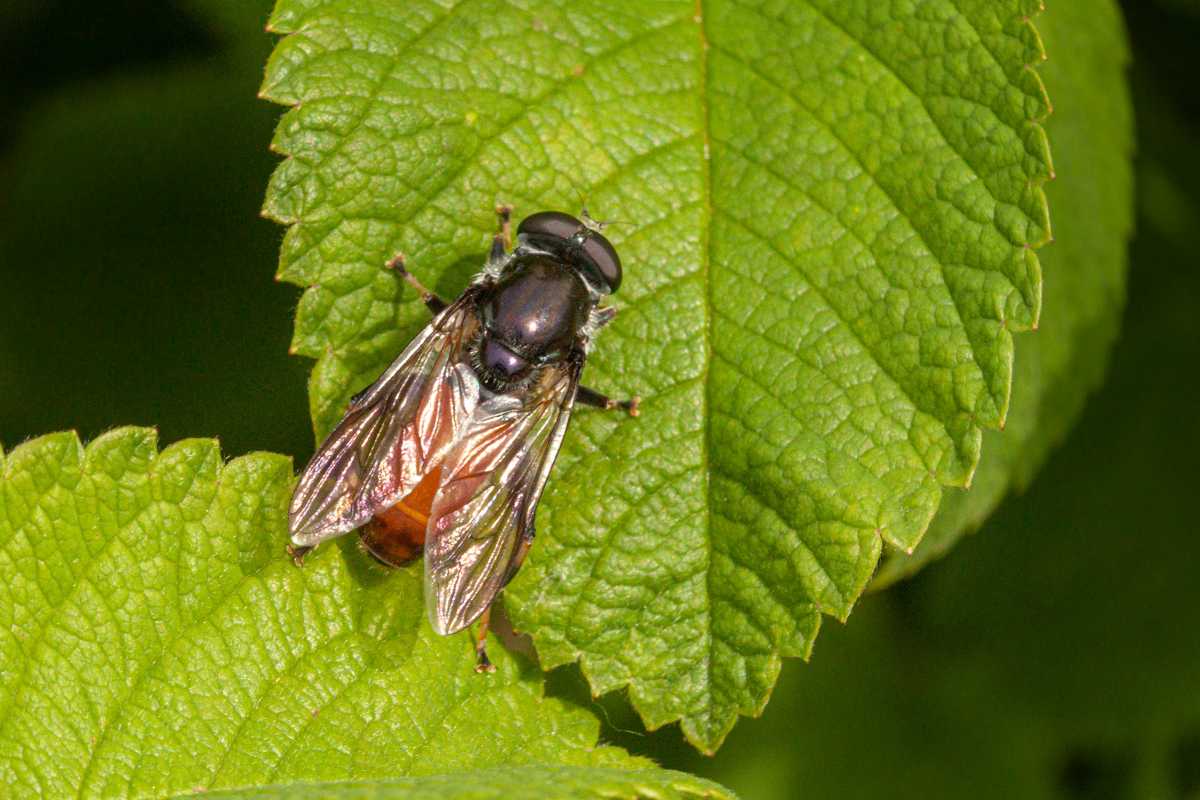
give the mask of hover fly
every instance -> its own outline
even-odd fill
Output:
[[[424,287],[407,269],[402,254],[387,265],[418,291],[434,318],[374,383],[352,399],[343,419],[320,447],[300,478],[289,508],[290,552],[297,564],[318,543],[358,528],[362,546],[379,561],[392,566],[409,562],[424,551],[425,600],[430,624],[440,634],[448,636],[480,619],[476,647],[479,671],[491,671],[485,645],[490,606],[519,568],[534,537],[535,510],[564,435],[574,402],[638,414],[638,398],[617,402],[578,383],[594,335],[615,316],[615,308],[599,304],[622,283],[621,263],[598,223],[551,210],[527,216],[517,228],[517,246],[510,252],[510,207],[499,206],[500,225],[484,268],[457,299],[448,304]]]

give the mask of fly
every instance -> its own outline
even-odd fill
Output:
[[[491,603],[520,567],[533,540],[536,507],[560,447],[575,402],[638,415],[638,397],[619,402],[578,384],[595,333],[614,318],[617,309],[600,303],[619,288],[622,277],[620,257],[585,210],[582,221],[564,212],[542,211],[525,218],[518,227],[516,248],[510,251],[510,206],[497,207],[500,225],[484,268],[458,298],[449,304],[427,289],[408,271],[402,254],[387,265],[416,289],[434,317],[375,383],[353,398],[342,420],[321,446],[300,477],[289,508],[290,553],[297,564],[317,544],[357,529],[364,548],[380,562],[397,567],[424,553],[424,590],[428,618],[434,630],[447,636],[480,621],[476,643],[477,671],[493,671],[485,649]]]

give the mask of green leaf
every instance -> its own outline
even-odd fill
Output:
[[[1193,620],[1200,605],[1200,541],[1195,527],[1196,453],[1200,451],[1200,418],[1195,413],[1196,374],[1181,374],[1180,365],[1200,363],[1195,310],[1200,274],[1194,267],[1197,236],[1175,242],[1153,231],[1142,206],[1132,256],[1130,303],[1107,377],[1063,447],[1054,453],[1024,496],[1011,498],[986,522],[984,533],[961,543],[945,560],[896,590],[865,598],[852,624],[828,631],[814,664],[800,671],[787,665],[763,719],[735,729],[717,759],[672,758],[671,767],[697,771],[757,800],[786,800],[801,785],[808,796],[982,799],[1197,798],[1200,757],[1200,640]],[[1046,13],[1061,22],[1083,21],[1074,8],[1095,18],[1097,23],[1065,26],[1038,18],[1051,52],[1089,54],[1119,28],[1110,2],[1059,0]],[[1200,172],[1200,152],[1179,149],[1152,130],[1178,107],[1167,101],[1138,111],[1139,151],[1170,155],[1177,176]],[[659,735],[658,741],[629,737],[644,752],[671,752],[672,737]],[[1187,200],[1200,200],[1200,182],[1183,183]],[[1136,176],[1140,184],[1148,164],[1139,158]]]
[[[685,800],[689,798],[733,798],[732,794],[716,784],[681,773],[662,770],[633,771],[599,768],[569,767],[540,767],[536,768],[504,768],[448,776],[444,775],[373,782],[317,783],[209,793],[208,797],[262,800],[300,798],[366,799],[370,798],[416,800],[535,800],[573,799],[632,800]]]
[[[580,708],[542,696],[541,673],[497,646],[495,675],[476,675],[470,636],[439,638],[424,622],[419,568],[391,571],[370,567],[353,545],[325,549],[297,570],[283,554],[292,471],[288,458],[258,452],[223,464],[214,440],[186,440],[157,453],[153,430],[125,427],[83,446],[72,432],[43,437],[16,448],[0,467],[0,781],[15,795],[156,796],[227,787],[417,776],[533,765],[608,767],[604,772],[525,770],[531,784],[558,776],[572,785],[605,787],[674,786],[680,791],[717,791],[716,787],[666,773],[634,772],[621,779],[615,769],[647,769],[652,765],[612,747],[597,747],[598,720]]]
[[[920,7],[870,2],[675,2],[396,4],[383,0],[279,0],[271,25],[284,35],[266,69],[264,96],[289,105],[273,144],[286,157],[268,189],[265,213],[287,225],[279,276],[307,288],[298,309],[293,348],[317,359],[309,387],[316,433],[330,429],[350,395],[377,375],[425,320],[424,310],[381,266],[396,250],[406,251],[413,271],[444,295],[456,295],[483,261],[497,201],[513,202],[521,215],[542,208],[575,209],[585,197],[594,215],[626,221],[611,229],[626,266],[619,317],[598,343],[584,380],[609,394],[642,394],[644,414],[637,423],[580,410],[539,513],[540,542],[507,596],[518,626],[531,631],[545,667],[579,659],[596,694],[625,687],[649,727],[680,719],[686,737],[704,751],[716,749],[739,715],[762,710],[784,656],[808,656],[823,612],[845,618],[875,569],[884,542],[907,551],[916,545],[938,506],[942,485],[966,485],[978,460],[982,428],[1000,426],[1008,407],[1013,333],[1036,324],[1042,285],[1034,248],[1049,236],[1043,183],[1050,160],[1039,121],[1049,108],[1036,72],[1042,46],[1028,19],[1034,0],[935,0]]]
[[[1055,211],[1055,242],[1040,254],[1046,267],[1045,322],[1035,335],[1018,338],[1012,408],[1004,431],[985,433],[984,455],[970,491],[948,493],[926,537],[911,555],[894,550],[881,568],[875,583],[882,586],[914,571],[943,553],[985,520],[1011,488],[1024,490],[1051,450],[1075,422],[1089,393],[1100,384],[1109,351],[1117,333],[1124,304],[1128,240],[1133,228],[1132,105],[1126,78],[1128,50],[1119,13],[1111,3],[1059,2],[1037,19],[1051,59],[1041,70],[1051,96],[1064,98],[1045,123],[1056,149],[1056,178],[1046,189]]]

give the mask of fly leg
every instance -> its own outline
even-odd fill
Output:
[[[504,258],[512,245],[511,228],[511,220],[512,206],[507,204],[498,204],[495,210],[497,215],[499,228],[493,239],[489,259],[493,264]]]
[[[614,400],[599,392],[581,385],[577,390],[575,401],[581,404],[606,410],[623,409],[632,417],[639,416],[640,397],[635,395],[627,400]],[[607,306],[592,309],[585,328],[586,337],[577,344],[577,353],[586,352],[586,341],[600,329],[608,324],[616,317],[617,308],[613,306]]]
[[[475,669],[477,673],[490,673],[495,671],[495,667],[490,660],[486,651],[486,638],[490,620],[491,607],[490,604],[479,619],[479,625],[475,647],[477,655],[477,663]]]
[[[486,637],[490,624],[491,604],[479,618],[479,628],[476,639],[476,648],[477,658],[476,673],[494,672],[495,668],[487,655],[486,648]],[[516,574],[527,555],[534,538],[534,532],[531,528],[523,537],[520,543],[501,586],[506,586]]]
[[[313,546],[300,546],[289,543],[286,548],[287,552],[297,568],[302,566],[305,555],[316,548]]]
[[[403,253],[398,253],[386,265],[417,291],[422,300],[433,314],[439,313],[449,304],[422,284],[406,267],[406,258]],[[499,224],[499,231],[494,235],[489,260],[494,263],[504,258],[511,245],[511,218],[512,206],[505,204],[495,206]]]
[[[635,395],[628,399],[618,401],[585,386],[578,387],[575,399],[577,403],[606,410],[620,409],[626,411],[632,418],[640,415],[639,407],[641,398]]]
[[[426,287],[406,269],[406,259],[403,253],[399,253],[387,263],[387,268],[391,269],[417,291],[422,300],[433,314],[437,314],[447,307],[447,303]]]

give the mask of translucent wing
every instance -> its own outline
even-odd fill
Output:
[[[488,607],[510,577],[523,541],[533,536],[535,509],[564,436],[577,388],[582,359],[574,360],[547,370],[528,395],[496,395],[481,402],[468,429],[445,457],[441,489],[432,506],[425,548],[425,596],[431,627],[443,635],[464,629]]]
[[[470,290],[441,312],[411,343],[376,382],[353,400],[347,414],[318,450],[300,478],[289,509],[289,527],[293,544],[307,547],[355,529],[408,494],[430,467],[436,465],[468,426],[479,399],[479,383],[465,356],[465,346],[479,325]]]

